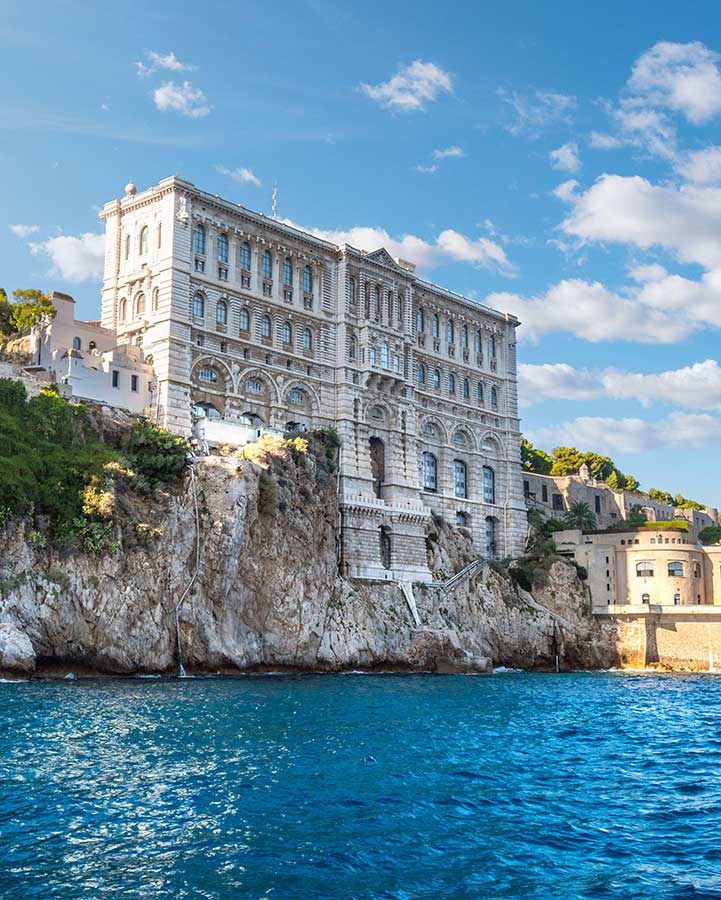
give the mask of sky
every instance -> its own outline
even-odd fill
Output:
[[[270,214],[273,185],[278,184],[278,216],[323,236],[371,250],[381,246],[416,263],[423,277],[520,318],[518,357],[522,429],[541,448],[571,445],[604,453],[643,483],[721,507],[721,487],[716,471],[721,433],[721,370],[717,352],[721,314],[721,8],[717,2],[686,4],[631,0],[591,4],[577,2],[363,3],[323,0],[253,4],[156,0],[146,5],[2,0],[0,48],[6,73],[0,103],[0,286],[65,290],[77,299],[79,317],[98,317],[103,234],[97,212],[132,179],[141,190],[176,172],[206,191]]]

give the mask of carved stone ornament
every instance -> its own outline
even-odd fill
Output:
[[[179,202],[179,208],[176,215],[177,220],[186,226],[190,217],[187,208],[187,199],[185,196],[181,196]]]

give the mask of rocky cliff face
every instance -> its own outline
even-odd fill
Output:
[[[592,619],[583,588],[573,567],[560,560],[550,561],[538,571],[532,596],[516,586],[498,566],[485,565],[447,594],[435,587],[414,587],[421,628],[417,627],[399,585],[352,582],[338,576],[338,514],[332,465],[322,452],[266,459],[266,468],[231,456],[200,459],[177,491],[126,504],[124,524],[117,526],[117,551],[99,557],[75,553],[68,556],[32,546],[21,523],[0,530],[0,669],[32,670],[35,664],[116,673],[175,671],[176,661],[176,604],[188,592],[178,614],[183,661],[187,669],[220,670],[277,667],[330,670],[364,667],[399,667],[448,671],[495,666],[552,667],[557,654],[564,666],[605,666],[614,663],[614,654]],[[450,576],[473,558],[468,537],[438,521],[427,540],[433,570]]]

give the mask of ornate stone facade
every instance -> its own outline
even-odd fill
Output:
[[[371,252],[335,245],[202,191],[175,176],[140,194],[128,184],[124,198],[105,205],[106,251],[101,323],[131,343],[140,343],[154,366],[157,382],[154,414],[160,424],[180,434],[191,434],[194,415],[221,416],[226,422],[255,423],[278,429],[335,428],[341,440],[339,485],[344,537],[340,563],[347,574],[362,577],[429,580],[424,537],[431,511],[470,531],[479,555],[510,556],[522,551],[527,529],[520,465],[514,319],[419,279],[411,263],[393,259],[383,248]]]

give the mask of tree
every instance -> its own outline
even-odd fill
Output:
[[[583,531],[588,531],[596,528],[596,518],[588,504],[582,501],[576,501],[571,504],[562,521],[567,528],[579,529]]]
[[[683,495],[677,494],[674,499],[674,505],[678,508],[700,510],[704,510],[706,507],[696,501],[683,497]]]
[[[650,488],[648,494],[649,498],[670,505],[674,505],[673,496],[668,492],[654,488]]]
[[[640,505],[635,505],[630,509],[626,524],[632,527],[639,527],[647,522],[647,518]]]
[[[11,304],[10,323],[16,333],[25,334],[33,325],[44,320],[52,319],[56,313],[56,309],[48,297],[37,289],[16,289],[13,293],[14,302]]]
[[[10,323],[11,305],[8,300],[6,291],[2,288],[0,288],[0,338],[9,337],[12,333],[12,328]]]
[[[705,545],[721,543],[721,526],[717,525],[715,526],[710,526],[705,528],[700,531],[698,536],[700,543]]]
[[[521,456],[522,466],[525,471],[546,475],[550,473],[553,462],[551,458],[545,451],[534,448],[533,444],[524,438],[521,438]]]

